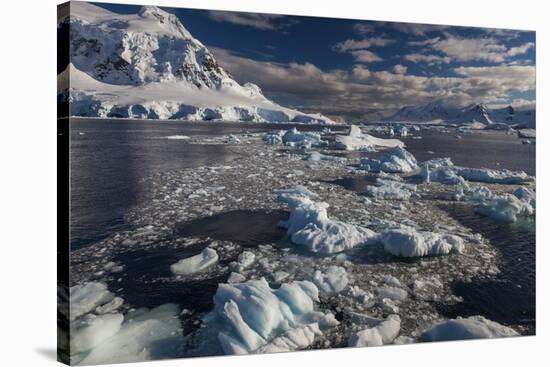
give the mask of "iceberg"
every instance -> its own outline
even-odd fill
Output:
[[[316,270],[313,275],[312,281],[313,281],[323,295],[330,297],[339,293],[347,286],[349,281],[346,270],[342,267],[336,266],[331,266],[324,272],[319,271],[321,270]]]
[[[89,282],[81,285],[76,285],[70,288],[70,319],[71,321],[93,310],[97,307],[105,304],[113,300],[114,294],[110,292],[105,284],[98,282]]]
[[[362,133],[360,128],[355,125],[351,125],[347,134],[348,135],[336,135],[334,145],[336,149],[351,151],[376,151],[377,147],[387,148],[404,147],[405,145],[403,142],[397,139],[387,139],[377,138],[371,135]]]
[[[464,245],[462,238],[454,235],[437,233],[425,231],[418,231],[411,227],[401,226],[398,228],[388,229],[381,234],[381,238],[384,246],[384,250],[392,255],[406,257],[417,257],[448,254],[453,251],[459,253],[463,251]]]
[[[313,147],[322,147],[329,146],[327,142],[321,139],[321,134],[314,132],[299,132],[296,128],[292,128],[284,133],[282,140],[285,145],[298,148],[305,149],[309,149]]]
[[[454,165],[450,158],[436,158],[420,163],[420,176],[425,183],[436,182],[448,185],[460,185],[465,184],[465,180],[455,172]]]
[[[306,246],[310,251],[322,254],[330,254],[340,252],[355,247],[356,245],[363,244],[377,237],[376,233],[368,229],[355,225],[331,219],[328,218],[327,208],[330,204],[323,202],[316,202],[311,199],[311,195],[305,193],[302,188],[297,188],[289,190],[282,194],[280,192],[277,198],[279,202],[288,204],[290,211],[290,215],[286,225],[288,234],[293,243]]]
[[[172,272],[177,275],[186,275],[195,273],[200,272],[217,263],[219,257],[217,253],[214,249],[209,248],[205,248],[200,254],[181,260],[170,267]]]
[[[221,330],[218,334],[218,341],[225,354],[240,354],[257,353],[269,351],[287,351],[304,348],[311,345],[316,335],[320,335],[319,324],[327,316],[323,313],[315,310],[315,303],[319,301],[317,287],[309,281],[297,281],[283,284],[277,289],[272,289],[264,278],[237,284],[220,284],[214,298],[215,307],[213,312],[221,322]]]
[[[506,193],[502,194],[496,194],[486,187],[482,186],[472,190],[464,192],[462,195],[465,200],[474,204],[478,213],[489,217],[498,221],[512,223],[517,221],[521,217],[528,217],[535,215],[536,201],[536,195],[530,190],[523,187],[518,188],[511,194]]]
[[[418,167],[416,159],[412,154],[403,148],[398,146],[380,157],[379,159],[363,158],[360,162],[359,168],[371,172],[401,173],[408,173],[417,169]]]
[[[498,170],[479,168],[475,168],[455,167],[454,169],[457,175],[458,175],[469,181],[488,183],[507,184],[521,184],[535,181],[534,177],[530,176],[522,171]]]
[[[466,318],[460,318],[444,321],[435,325],[423,332],[420,338],[421,341],[443,341],[460,340],[482,338],[495,338],[515,336],[519,335],[516,331],[511,328],[502,325],[487,319],[482,316],[473,316]]]
[[[379,346],[392,343],[399,334],[401,325],[401,318],[397,315],[389,315],[385,320],[378,320],[375,326],[362,330],[351,336],[348,342],[348,346],[353,347],[366,347]]]

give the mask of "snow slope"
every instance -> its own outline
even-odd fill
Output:
[[[485,127],[496,124],[519,125],[524,127],[535,128],[535,122],[536,114],[534,109],[515,109],[511,106],[497,109],[492,109],[481,103],[476,103],[465,106],[456,106],[444,100],[436,100],[436,101],[417,106],[407,106],[402,108],[393,115],[387,118],[386,121],[399,122],[432,122],[449,123],[463,125],[470,125],[476,127]]]
[[[266,98],[258,86],[250,83],[240,85],[218,63],[211,52],[185,28],[176,16],[153,6],[145,6],[136,14],[118,14],[85,2],[72,2],[70,16],[58,23],[58,29],[70,27],[70,62],[58,76],[58,93],[71,102],[71,116],[165,119],[274,122],[334,123],[329,119],[319,114],[307,114],[281,106]],[[69,90],[61,89],[67,80],[71,80]]]

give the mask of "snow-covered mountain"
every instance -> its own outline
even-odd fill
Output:
[[[402,108],[394,114],[386,118],[387,121],[400,122],[437,122],[464,125],[472,125],[482,127],[498,124],[517,125],[524,127],[535,128],[535,124],[536,114],[534,109],[515,109],[511,106],[496,109],[492,109],[481,103],[476,103],[461,107],[453,105],[445,100],[437,100],[427,104],[416,106],[407,106]]]
[[[58,93],[61,100],[70,101],[70,116],[164,119],[238,121],[276,122],[333,123],[330,119],[320,114],[308,114],[281,106],[265,97],[258,86],[250,83],[240,85],[220,66],[211,52],[185,28],[176,16],[153,6],[145,6],[136,14],[118,14],[88,3],[80,2],[70,2],[70,16],[58,20],[58,30],[70,32],[69,62],[58,75]]]

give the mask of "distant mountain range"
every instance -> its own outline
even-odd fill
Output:
[[[464,106],[455,106],[443,100],[438,100],[427,104],[416,106],[408,106],[402,108],[394,114],[383,119],[384,121],[401,122],[434,122],[447,123],[461,125],[470,125],[476,127],[491,127],[491,125],[504,124],[512,126],[531,128],[535,128],[536,114],[535,109],[529,108],[516,109],[511,106],[503,108],[492,109],[481,103],[477,103]]]
[[[58,97],[61,102],[69,102],[69,116],[80,116],[118,118],[201,120],[230,121],[324,123],[334,122],[321,114],[309,114],[281,106],[265,97],[257,85],[250,83],[240,85],[220,66],[211,52],[185,28],[176,16],[153,6],[145,6],[136,14],[118,14],[88,3],[80,2],[70,2],[70,15],[58,20],[58,36],[70,43],[69,56],[65,64],[58,68]]]

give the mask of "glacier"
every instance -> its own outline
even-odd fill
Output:
[[[68,65],[58,75],[58,100],[70,104],[70,116],[81,117],[207,121],[285,122],[333,124],[332,120],[318,113],[305,113],[281,106],[265,97],[259,87],[251,83],[239,84],[219,65],[212,52],[191,34],[176,16],[154,6],[145,6],[136,14],[119,14],[85,2],[76,2],[71,4],[70,16],[58,21],[58,29],[67,29],[70,34],[71,59]]]

